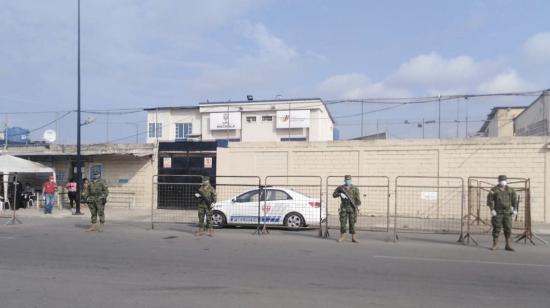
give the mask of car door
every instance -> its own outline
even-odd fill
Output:
[[[284,217],[291,209],[293,200],[292,200],[291,196],[282,190],[278,189],[266,189],[266,200],[262,209],[264,217],[261,219],[267,224],[283,224]]]
[[[228,223],[233,224],[256,224],[258,221],[258,212],[259,200],[263,201],[264,194],[262,190],[256,189],[244,193],[238,196],[233,200],[233,204],[231,212],[228,218]]]

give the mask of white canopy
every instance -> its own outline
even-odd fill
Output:
[[[7,200],[8,198],[7,194],[8,188],[9,175],[13,173],[51,173],[55,176],[55,170],[42,164],[34,162],[13,156],[5,154],[0,156],[0,174],[3,174],[4,194],[4,200]],[[0,206],[0,212],[2,212],[5,206]]]
[[[54,169],[41,164],[13,156],[4,154],[5,155],[0,155],[0,173],[36,173],[55,173]]]

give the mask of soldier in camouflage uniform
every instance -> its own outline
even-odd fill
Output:
[[[198,208],[199,228],[195,235],[199,236],[202,235],[204,231],[208,230],[208,236],[213,236],[212,229],[212,204],[216,202],[216,193],[215,189],[211,186],[209,181],[209,177],[205,176],[204,175],[202,184],[199,189],[199,191],[195,195],[199,200]]]
[[[337,187],[333,194],[334,199],[340,197],[341,201],[339,212],[340,222],[340,231],[341,235],[337,242],[342,242],[345,238],[346,230],[346,226],[349,220],[349,231],[352,236],[352,242],[356,243],[360,242],[356,238],[354,225],[355,226],[356,220],[357,220],[358,208],[361,204],[360,197],[360,193],[357,187],[352,184],[352,180],[350,175],[345,175],[345,184]],[[349,198],[353,198],[353,203],[351,202]]]
[[[498,240],[501,229],[503,228],[506,241],[505,251],[515,251],[511,246],[512,221],[512,217],[517,214],[517,208],[518,208],[516,192],[512,188],[507,185],[507,177],[501,174],[498,178],[499,184],[491,189],[487,197],[487,204],[491,211],[493,231],[492,233],[493,237],[493,245],[490,250],[496,250],[498,245]]]
[[[91,214],[91,226],[87,231],[91,232],[95,231],[102,232],[105,221],[104,209],[107,199],[109,192],[106,183],[102,180],[99,171],[91,175],[92,181],[88,186],[84,187],[82,194],[83,199],[87,204]],[[99,216],[100,223],[98,227],[97,223],[97,217]]]

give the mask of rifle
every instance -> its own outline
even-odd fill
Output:
[[[352,206],[356,212],[358,209],[357,204],[356,206],[355,201],[351,196],[351,194],[344,185],[340,185],[342,186],[339,186],[339,191],[345,195],[352,205]]]
[[[200,190],[202,189],[198,189],[197,193],[199,194],[201,199],[209,206],[213,205],[212,204],[212,201],[204,195],[203,191]]]

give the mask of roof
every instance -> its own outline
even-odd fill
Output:
[[[322,99],[320,98],[296,98],[292,99],[283,99],[261,100],[256,100],[234,101],[212,101],[200,102],[199,105],[203,105],[228,104],[244,104],[265,103],[286,103],[290,102],[307,101],[322,101]]]
[[[523,111],[516,116],[516,118],[520,116],[528,110],[542,98],[549,94],[550,90],[550,89],[549,89],[542,91],[541,95],[538,96],[532,103],[527,106],[526,107]],[[544,102],[543,103],[544,105]]]
[[[498,110],[517,109],[525,109],[529,107],[527,106],[498,106],[492,108],[490,113],[487,115],[487,119],[484,122],[482,126],[479,130],[478,132],[485,132],[490,122],[494,117]]]
[[[199,106],[163,106],[165,107],[160,107],[148,108],[142,109],[145,111],[167,110],[188,110],[199,109]]]

